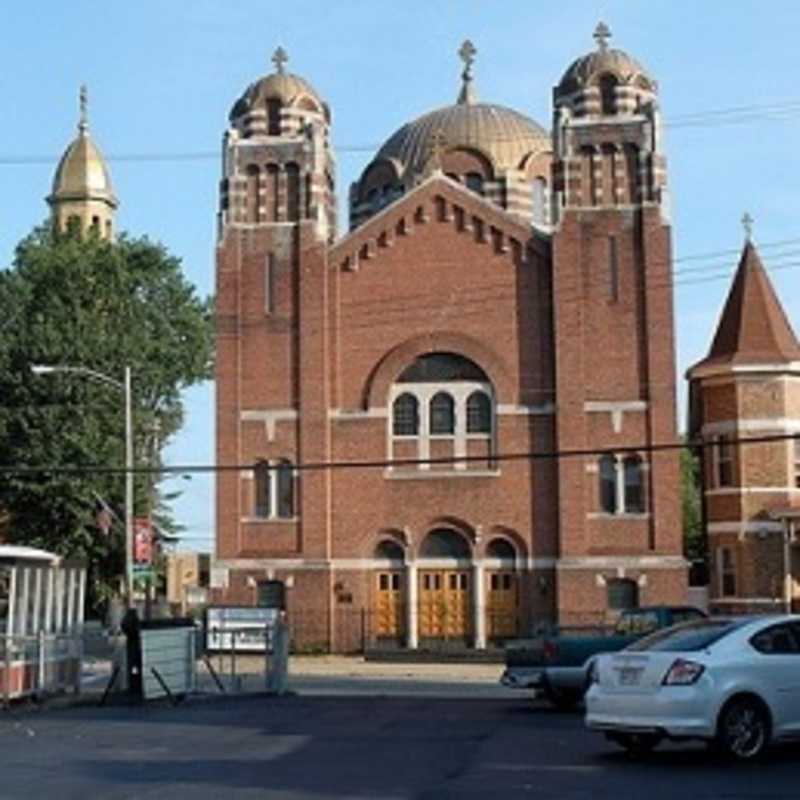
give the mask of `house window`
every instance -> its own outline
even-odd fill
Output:
[[[478,173],[471,172],[466,174],[465,179],[466,185],[468,189],[482,196],[484,184],[483,176]]]
[[[418,402],[416,397],[409,393],[404,393],[395,400],[393,406],[393,436],[418,436],[419,426]]]
[[[608,454],[601,457],[599,462],[600,500],[600,506],[603,511],[610,514],[617,513],[617,473],[616,458],[612,455]]]
[[[445,392],[439,392],[431,398],[429,409],[429,428],[431,435],[452,435],[455,430],[455,423],[454,402],[452,396]]]
[[[295,514],[294,483],[294,471],[292,463],[286,459],[275,462],[261,461],[255,467],[255,482],[254,517],[261,519],[292,519]]]
[[[714,451],[715,477],[715,483],[718,488],[733,486],[733,460],[732,445],[728,436],[721,436],[716,439]]]
[[[627,513],[644,513],[644,497],[642,473],[642,462],[639,456],[634,455],[626,457],[623,462],[624,466],[624,508]]]
[[[721,547],[718,552],[719,554],[719,570],[720,592],[723,597],[729,597],[736,596],[736,573],[732,550],[728,547]]]
[[[467,398],[467,434],[489,434],[491,431],[491,402],[487,394],[481,391],[475,391]]]

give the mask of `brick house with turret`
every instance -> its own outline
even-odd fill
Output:
[[[284,580],[295,641],[342,651],[357,647],[366,638],[413,648],[444,639],[480,648],[528,629],[535,621],[600,621],[629,605],[685,601],[687,570],[682,554],[677,451],[650,449],[677,440],[669,204],[656,82],[634,58],[608,45],[609,31],[598,25],[596,49],[572,62],[554,89],[552,132],[517,111],[478,100],[472,72],[475,49],[464,43],[462,84],[455,103],[423,114],[391,135],[349,190],[349,233],[338,236],[330,109],[308,81],[286,71],[284,51],[275,53],[276,71],[254,82],[234,105],[224,140],[217,257],[217,531],[216,600],[255,604],[264,580]]]

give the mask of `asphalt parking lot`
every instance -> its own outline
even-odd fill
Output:
[[[544,705],[490,686],[489,679],[472,680],[473,691],[453,693],[458,681],[439,681],[442,696],[436,696],[435,679],[343,676],[306,676],[294,684],[298,694],[285,697],[254,695],[190,697],[183,705],[121,706],[88,704],[0,713],[1,778],[0,797],[117,798],[279,798],[288,800],[336,798],[561,798],[624,798],[646,794],[649,800],[680,797],[685,799],[796,798],[800,795],[799,747],[780,747],[758,766],[734,767],[710,757],[702,745],[665,746],[643,760],[634,760],[583,727],[581,713],[561,714]]]

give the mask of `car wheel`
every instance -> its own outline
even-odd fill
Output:
[[[624,734],[614,734],[610,738],[632,755],[637,756],[645,755],[649,753],[658,746],[662,738],[659,734],[651,733],[626,733]]]
[[[718,721],[716,743],[719,749],[726,755],[742,761],[755,759],[762,754],[770,740],[770,719],[763,703],[754,698],[745,698],[733,699],[723,708]]]

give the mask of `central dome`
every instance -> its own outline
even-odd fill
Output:
[[[390,137],[377,153],[376,160],[388,160],[394,162],[403,180],[422,174],[432,153],[437,147],[444,151],[463,149],[477,151],[489,160],[496,174],[505,170],[522,168],[527,157],[550,150],[550,137],[545,129],[529,118],[511,109],[493,104],[460,102],[430,112],[403,126]]]

